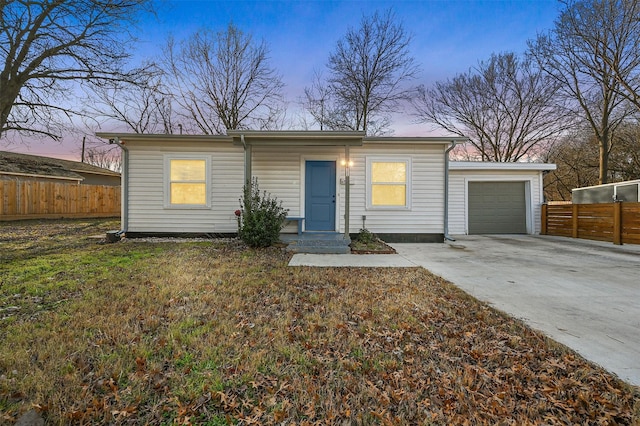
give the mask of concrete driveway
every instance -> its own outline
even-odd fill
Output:
[[[640,246],[630,245],[616,246],[612,244],[558,237],[540,236],[497,236],[456,236],[456,241],[443,244],[392,244],[400,256],[414,264],[419,265],[452,282],[470,294],[515,317],[575,350],[586,358],[600,365],[633,385],[640,386]]]

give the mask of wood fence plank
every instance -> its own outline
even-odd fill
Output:
[[[621,202],[617,202],[613,204],[613,243],[617,245],[622,245],[621,224]]]
[[[545,215],[541,220],[547,223],[546,234],[551,235],[590,239],[611,242],[617,244],[640,244],[640,203],[620,202],[616,203],[559,205],[550,205],[542,209]]]
[[[0,220],[19,220],[32,218],[75,217],[118,217],[120,213],[120,186],[84,185],[68,183],[33,181],[0,180]]]

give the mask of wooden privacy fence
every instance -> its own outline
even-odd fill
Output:
[[[633,244],[640,244],[640,203],[634,202],[618,202],[614,203],[588,204],[542,205],[542,213],[541,234],[546,235],[553,235],[612,242],[616,244],[628,243]]]
[[[50,182],[0,180],[0,220],[12,220],[54,218],[116,217],[120,215],[120,205],[121,201],[120,186],[84,185]]]

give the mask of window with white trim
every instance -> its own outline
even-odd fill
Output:
[[[391,158],[377,157],[375,158],[367,158],[367,208],[396,209],[410,209],[410,202],[411,162],[409,158]]]
[[[209,158],[203,157],[166,156],[165,161],[165,207],[172,207],[203,208],[209,207],[209,179],[210,173]]]

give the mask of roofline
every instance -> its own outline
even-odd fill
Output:
[[[78,178],[51,175],[41,174],[36,174],[24,173],[14,172],[0,171],[0,175],[22,176],[27,177],[32,177],[48,179],[66,180],[70,180],[80,182],[84,180],[83,176]]]
[[[128,141],[143,141],[166,142],[182,142],[186,140],[196,142],[231,142],[234,140],[230,136],[224,135],[189,135],[181,134],[177,135],[173,134],[151,134],[129,133],[101,132],[97,132],[96,136],[103,139],[113,140],[113,141],[117,140],[121,143],[125,143]]]
[[[85,170],[81,169],[69,168],[69,170],[79,174],[92,174],[105,176],[116,177],[120,177],[121,175],[120,173],[107,169],[103,169],[105,170],[104,172],[91,170]]]
[[[281,146],[291,145],[342,146],[346,145],[359,146],[365,144],[388,143],[399,144],[403,143],[438,144],[463,143],[468,142],[469,138],[456,136],[430,137],[366,137],[365,132],[359,131],[322,131],[318,130],[308,131],[294,130],[272,131],[250,130],[229,130],[226,135],[147,134],[131,133],[99,132],[95,135],[104,139],[117,140],[121,143],[132,142],[142,142],[146,141],[163,143],[184,141],[205,143],[210,142],[232,142],[237,145],[247,144]]]
[[[574,188],[571,190],[572,192],[577,190],[590,189],[602,187],[629,185],[640,184],[640,179],[636,179],[636,180],[623,181],[619,182],[615,182],[604,184],[595,185],[584,187]]]
[[[227,135],[234,137],[239,137],[243,135],[245,138],[268,139],[325,139],[329,138],[350,139],[362,139],[365,137],[365,133],[361,131],[335,131],[313,130],[309,131],[305,130],[262,131],[254,130],[228,130]]]
[[[40,155],[6,151],[7,156],[14,156],[34,158],[40,159],[41,161],[53,164],[57,167],[62,167],[64,170],[79,174],[87,174],[107,176],[116,177],[120,177],[121,174],[112,170],[82,162],[60,158],[44,156]],[[47,174],[12,172],[7,171],[3,173],[8,173],[35,176],[52,176]],[[0,153],[5,153],[5,151],[0,151]],[[81,165],[87,168],[80,167]]]
[[[556,170],[556,164],[550,163],[533,163],[511,162],[492,162],[470,161],[465,162],[457,161],[450,161],[450,170],[532,170],[545,171]]]
[[[234,145],[241,145],[286,146],[361,146],[365,135],[365,132],[345,131],[301,131],[297,130],[273,131],[237,130],[232,130],[227,133],[234,138]]]
[[[364,137],[364,143],[411,143],[434,144],[449,144],[455,142],[456,144],[460,144],[468,142],[469,138],[465,137],[453,136],[449,137],[445,136],[429,137],[409,136],[411,137],[388,136],[384,137]]]

